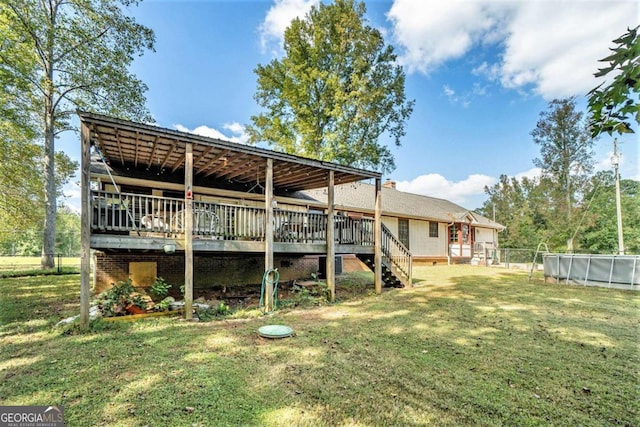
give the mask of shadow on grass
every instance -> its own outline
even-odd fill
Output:
[[[106,330],[77,335],[63,335],[48,324],[30,332],[15,325],[30,321],[14,310],[11,332],[0,337],[0,394],[4,404],[63,404],[69,425],[298,425],[521,425],[562,423],[579,425],[636,424],[637,416],[628,406],[629,397],[634,395],[637,360],[635,330],[638,325],[638,297],[619,291],[603,293],[591,288],[582,291],[561,286],[526,282],[526,275],[506,273],[478,274],[466,269],[459,274],[439,270],[413,289],[393,290],[336,305],[304,310],[285,310],[259,318],[196,323],[162,318],[115,325]],[[280,340],[266,340],[257,336],[257,328],[265,324],[287,324],[296,331],[296,337]],[[15,291],[15,302],[24,307],[36,294],[29,286]],[[63,283],[61,294],[71,296],[73,292]]]

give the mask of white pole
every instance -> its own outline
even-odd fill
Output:
[[[618,251],[619,255],[624,255],[624,245],[623,236],[622,219],[621,204],[620,187],[619,164],[619,160],[620,158],[617,147],[617,139],[614,139],[614,153],[612,157],[612,163],[614,167],[615,173],[616,206],[617,218],[618,246]]]

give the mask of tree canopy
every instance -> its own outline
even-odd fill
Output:
[[[540,146],[540,157],[533,160],[534,164],[542,170],[543,177],[547,179],[549,196],[553,201],[553,210],[558,213],[554,219],[556,224],[560,224],[563,229],[570,229],[575,225],[573,219],[573,204],[581,199],[581,190],[593,166],[593,140],[590,135],[587,124],[582,112],[576,111],[574,98],[556,99],[550,102],[547,110],[542,112],[535,128],[531,133],[534,143]]]
[[[640,26],[638,26],[614,40],[616,46],[610,49],[612,54],[600,60],[609,64],[593,75],[597,77],[614,76],[611,82],[604,82],[589,92],[588,97],[588,102],[590,114],[590,122],[593,138],[605,132],[610,135],[614,134],[633,133],[631,121],[635,120],[636,124],[640,124],[640,104],[639,100],[640,88],[640,45],[638,39],[638,33]]]
[[[507,226],[501,238],[501,246],[515,248],[533,248],[543,241],[555,250],[586,251],[601,253],[615,253],[617,249],[617,231],[613,174],[609,172],[600,172],[593,174],[593,141],[582,113],[576,110],[574,98],[550,101],[547,110],[540,113],[540,119],[531,133],[533,140],[540,148],[540,157],[533,160],[535,165],[541,168],[542,173],[540,177],[519,179],[502,176],[494,186],[485,188],[488,199],[479,210],[485,215],[491,215],[495,209],[496,221]],[[627,248],[638,251],[639,209],[637,199],[638,181],[624,180],[622,199],[625,234],[629,240]]]
[[[0,80],[2,95],[10,103],[0,108],[12,114],[18,126],[33,133],[33,141],[41,141],[43,162],[38,168],[43,178],[44,215],[43,256],[43,267],[53,267],[56,233],[56,210],[59,180],[56,176],[56,163],[55,139],[58,134],[73,127],[71,120],[77,108],[132,119],[150,121],[150,115],[145,106],[146,85],[127,70],[135,56],[153,48],[154,33],[124,14],[122,8],[137,4],[137,0],[47,0],[3,0],[0,4],[0,30],[3,40],[0,50]]]
[[[304,19],[295,19],[287,29],[284,38],[284,58],[271,61],[268,65],[259,65],[255,71],[258,77],[255,99],[265,111],[251,118],[252,124],[246,127],[252,143],[264,141],[277,150],[292,154],[387,172],[395,168],[393,156],[389,148],[379,140],[386,135],[398,146],[405,132],[404,126],[413,109],[413,101],[407,101],[405,94],[405,76],[392,47],[386,45],[380,31],[368,25],[364,16],[366,11],[364,3],[356,3],[352,0],[337,0],[333,3],[314,6]]]

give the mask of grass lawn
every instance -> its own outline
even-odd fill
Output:
[[[64,405],[67,426],[274,426],[569,425],[573,426],[640,425],[638,408],[640,361],[640,294],[636,292],[543,283],[540,279],[527,283],[527,273],[467,266],[457,267],[438,266],[415,269],[414,276],[419,282],[413,289],[390,290],[376,296],[367,291],[360,298],[344,300],[334,305],[303,309],[283,309],[271,315],[196,323],[167,317],[128,322],[99,323],[88,333],[53,327],[57,321],[78,311],[79,275],[0,279],[0,405]],[[297,334],[291,338],[273,341],[257,337],[257,327],[271,323],[290,325]]]

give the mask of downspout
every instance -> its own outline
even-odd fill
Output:
[[[447,225],[447,227],[445,239],[446,248],[446,252],[448,263],[448,265],[451,265],[450,243],[449,240],[449,228],[455,224],[455,222],[452,222]]]

